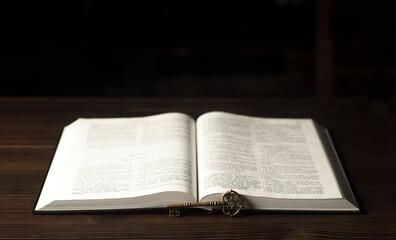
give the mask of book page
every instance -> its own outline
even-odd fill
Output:
[[[341,196],[327,158],[314,127],[312,120],[308,119],[282,119],[256,118],[233,114],[218,112],[203,114],[197,121],[199,189],[199,198],[212,194],[225,192],[230,189],[235,190],[242,194],[254,196],[301,199],[320,198],[340,198]]]
[[[63,174],[57,189],[57,199],[90,199],[119,198],[140,196],[169,191],[175,191],[188,193],[196,199],[196,181],[195,124],[193,119],[186,115],[178,113],[169,113],[149,117],[137,118],[89,119],[80,119],[73,123],[77,125],[69,156],[63,157],[67,163],[59,174]]]

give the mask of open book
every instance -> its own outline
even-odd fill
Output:
[[[221,200],[222,193],[232,188],[243,196],[246,207],[250,209],[272,210],[333,211],[360,211],[328,133],[327,130],[310,119],[283,119],[251,117],[222,112],[210,112],[200,116],[195,122],[190,116],[180,113],[168,113],[145,117],[133,118],[79,119],[65,127],[34,211],[36,213],[45,212],[158,208],[174,203]]]

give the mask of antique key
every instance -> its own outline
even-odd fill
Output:
[[[180,209],[182,208],[186,208],[202,206],[214,206],[212,207],[222,206],[222,210],[224,214],[229,216],[232,217],[236,215],[240,212],[243,207],[244,203],[243,200],[239,194],[231,189],[223,194],[222,199],[224,201],[212,201],[208,202],[190,203],[172,204],[168,204],[167,207],[169,210],[169,216],[175,217],[179,217],[180,215]]]

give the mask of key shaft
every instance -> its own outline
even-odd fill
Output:
[[[192,207],[207,206],[222,206],[226,204],[225,202],[221,201],[211,201],[209,202],[188,203],[173,204],[169,204],[168,203],[167,208],[188,208]]]

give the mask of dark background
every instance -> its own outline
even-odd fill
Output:
[[[0,6],[0,96],[114,96],[149,97],[351,97],[378,99],[388,99],[396,96],[396,16],[396,1],[376,0],[333,1],[319,0],[272,0],[264,1],[89,1],[1,1]]]

